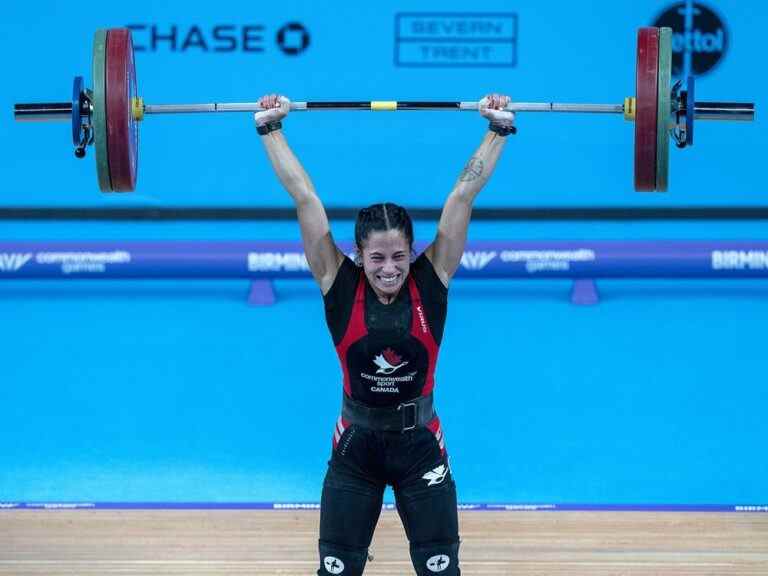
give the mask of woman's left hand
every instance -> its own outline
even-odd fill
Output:
[[[488,119],[491,123],[498,124],[503,126],[510,127],[514,125],[515,117],[515,113],[505,109],[511,100],[507,95],[493,93],[485,96],[479,103],[479,111],[482,116]]]

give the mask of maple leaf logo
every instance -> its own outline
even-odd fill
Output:
[[[398,355],[395,351],[390,348],[388,348],[383,351],[382,355],[387,362],[392,365],[398,365],[402,361],[402,357]]]
[[[379,355],[374,358],[374,362],[378,367],[376,373],[390,374],[392,373],[401,367],[408,364],[408,362],[403,362],[402,357],[390,348],[387,348]]]

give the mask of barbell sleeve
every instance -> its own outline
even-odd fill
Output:
[[[14,105],[14,119],[17,121],[71,121],[72,113],[72,102],[61,102],[59,103],[36,103],[32,104],[24,103]]]
[[[754,103],[713,102],[696,102],[694,106],[694,115],[696,119],[701,120],[734,121],[754,121]]]

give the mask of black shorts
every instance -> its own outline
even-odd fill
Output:
[[[320,547],[329,549],[367,552],[381,511],[385,486],[392,485],[397,509],[403,523],[411,548],[412,557],[416,548],[432,547],[436,544],[459,546],[456,490],[446,454],[439,441],[428,427],[419,427],[403,432],[379,432],[351,424],[339,439],[329,462],[321,499]]]

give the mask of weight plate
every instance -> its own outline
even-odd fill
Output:
[[[694,125],[695,103],[695,81],[694,76],[689,76],[687,80],[686,101],[686,146],[692,146],[694,141]]]
[[[73,83],[72,102],[72,136],[74,147],[80,146],[82,120],[81,115],[81,109],[80,105],[81,101],[81,97],[84,87],[83,78],[80,76],[76,76]]]
[[[658,28],[652,27],[646,27],[638,29],[637,44],[635,139],[635,162],[634,171],[635,189],[639,191],[651,191],[655,189],[656,179],[656,154],[658,125],[657,120],[658,76]]]
[[[132,99],[137,95],[137,86],[133,54],[133,49],[130,31],[124,28],[108,30],[106,67],[107,135],[109,166],[113,191],[126,192],[135,190],[138,161],[138,124],[134,119],[132,108]]]
[[[658,73],[657,140],[656,163],[656,189],[662,192],[667,191],[669,166],[669,127],[672,114],[671,93],[672,29],[667,27],[659,28]]]
[[[92,68],[93,89],[92,108],[92,123],[98,182],[102,192],[108,192],[112,191],[109,167],[107,147],[106,102],[105,85],[107,30],[97,30],[94,36]]]
[[[659,58],[657,114],[656,149],[656,191],[667,192],[667,182],[669,178],[669,125],[672,114],[672,28],[659,28]]]

